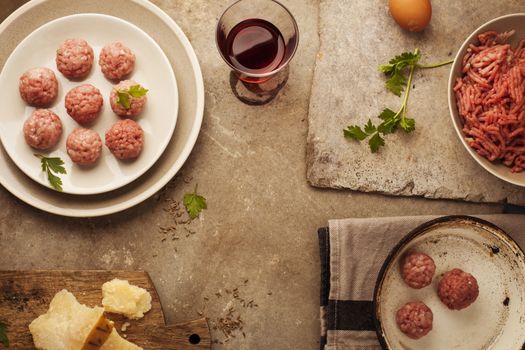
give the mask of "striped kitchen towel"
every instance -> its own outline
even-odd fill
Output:
[[[329,221],[329,227],[319,229],[318,234],[319,238],[321,262],[321,350],[376,350],[381,349],[376,336],[372,316],[373,311],[372,302],[374,289],[377,276],[382,265],[388,254],[404,235],[423,223],[436,218],[436,216],[419,216],[415,217],[402,217],[334,220]],[[522,232],[525,222],[525,215],[514,215],[498,214],[496,215],[481,215],[477,216],[498,226],[511,235]],[[525,235],[516,234],[513,238],[523,247],[525,247]]]

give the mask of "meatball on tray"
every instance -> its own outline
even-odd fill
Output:
[[[52,20],[38,28],[21,41],[8,58],[1,72],[0,81],[4,93],[0,94],[0,104],[4,110],[0,117],[0,137],[6,152],[19,169],[33,180],[47,187],[51,187],[46,174],[41,170],[39,158],[35,157],[35,153],[50,157],[60,157],[68,174],[61,174],[63,192],[78,195],[90,195],[106,193],[121,188],[137,179],[151,168],[161,156],[172,139],[178,116],[178,92],[176,79],[171,63],[159,45],[143,30],[131,23],[116,17],[100,14],[77,14]],[[52,70],[59,83],[55,99],[47,98],[45,108],[59,116],[63,127],[62,134],[55,146],[41,151],[30,146],[24,140],[24,123],[35,109],[28,92],[34,93],[33,85],[47,87],[38,81],[32,85],[24,80],[24,85],[19,82],[25,71],[40,67]],[[143,132],[143,144],[139,153],[125,159],[115,157],[110,149],[103,144],[102,149],[87,149],[88,145],[83,145],[83,152],[101,154],[88,162],[71,156],[71,150],[66,145],[69,135],[76,129],[80,127],[95,131],[103,141],[105,133],[116,123],[126,118],[133,119]],[[103,48],[110,45],[120,48],[126,46],[128,55],[133,55],[129,65],[119,78],[136,82],[135,91],[147,94],[139,111],[120,116],[111,109],[110,96],[119,82],[108,78],[108,71],[119,65],[118,49],[104,55],[104,73],[98,60]],[[135,99],[128,90],[129,98],[133,105]],[[121,144],[127,144],[130,140],[121,140]],[[127,91],[119,91],[119,96]]]
[[[524,324],[525,306],[525,257],[521,248],[504,231],[492,224],[481,219],[464,216],[448,216],[425,223],[409,233],[395,246],[386,259],[378,276],[374,293],[374,320],[378,337],[384,349],[520,349],[525,342]]]

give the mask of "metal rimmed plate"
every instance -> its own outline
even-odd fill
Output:
[[[8,56],[21,40],[38,27],[54,19],[78,13],[101,13],[121,18],[139,27],[156,41],[169,59],[176,77],[179,88],[179,111],[176,128],[166,150],[153,167],[138,179],[120,189],[105,194],[77,196],[55,192],[36,183],[19,170],[0,146],[0,184],[21,200],[44,211],[66,216],[79,217],[92,217],[110,214],[127,209],[147,199],[164,186],[180,169],[188,157],[197,139],[202,122],[204,106],[204,89],[202,75],[196,55],[188,39],[178,25],[164,12],[152,3],[144,0],[102,0],[80,1],[58,0],[33,0],[24,5],[0,24],[0,67],[4,64]]]
[[[138,27],[117,17],[99,14],[78,14],[60,18],[47,23],[29,34],[16,48],[9,57],[4,66],[0,75],[0,86],[4,86],[4,93],[0,94],[0,104],[5,112],[0,115],[0,136],[3,146],[13,162],[27,175],[37,182],[45,186],[49,186],[47,178],[40,168],[40,162],[33,153],[42,153],[54,157],[59,157],[64,161],[67,174],[61,175],[64,193],[86,195],[108,192],[124,186],[136,179],[150,168],[163,153],[171,138],[176,124],[178,108],[178,97],[176,79],[169,61],[163,51],[153,39]],[[144,110],[139,116],[134,118],[144,131],[145,145],[139,157],[135,160],[126,162],[118,161],[107,148],[103,147],[101,156],[94,167],[81,167],[73,163],[66,152],[66,138],[76,128],[81,127],[67,113],[64,104],[64,97],[71,89],[82,84],[92,84],[100,90],[104,99],[102,111],[93,124],[86,127],[96,131],[104,140],[104,134],[116,122],[121,119],[113,113],[109,105],[109,96],[114,83],[104,77],[97,62],[99,53],[104,45],[118,41],[123,41],[135,55],[137,59],[134,70],[129,77],[149,89],[148,102]],[[26,104],[19,96],[18,87],[18,79],[23,72],[32,67],[47,67],[55,71],[59,84],[58,97],[49,109],[55,112],[61,119],[63,126],[63,134],[58,145],[49,152],[44,152],[33,149],[25,143],[22,129],[26,118],[36,109]],[[81,38],[86,40],[94,50],[96,59],[89,76],[80,81],[70,81],[57,71],[55,62],[56,50],[66,38]]]
[[[452,216],[436,219],[420,226],[408,234],[391,252],[383,265],[378,277],[374,294],[374,306],[376,331],[383,349],[457,349],[468,350],[499,349],[504,350],[521,349],[525,341],[525,278],[525,257],[523,251],[504,231],[492,224],[480,219],[463,216]],[[478,299],[469,307],[460,311],[452,311],[442,304],[437,295],[437,286],[441,274],[453,268],[460,268],[474,275],[478,281],[480,293]],[[396,311],[408,301],[420,300],[429,306],[434,313],[433,330],[426,336],[418,340],[410,339],[401,332],[397,326],[395,318]],[[418,251],[430,255],[436,263],[436,274],[430,286],[419,290],[412,289],[405,284],[400,273],[400,263],[404,255],[412,251]]]

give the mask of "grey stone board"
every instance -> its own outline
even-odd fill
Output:
[[[390,16],[387,1],[380,0],[358,1],[320,1],[320,50],[317,56],[309,113],[309,129],[307,151],[307,175],[309,183],[318,187],[344,188],[367,192],[378,192],[393,195],[456,199],[480,202],[505,202],[525,204],[525,189],[505,183],[487,172],[472,159],[460,142],[453,127],[448,108],[447,89],[450,66],[416,72],[409,101],[408,115],[416,119],[416,129],[410,136],[400,132],[386,137],[386,145],[378,154],[372,154],[367,145],[343,138],[343,128],[352,124],[362,125],[370,118],[377,122],[377,116],[386,106],[397,112],[402,100],[384,89],[385,78],[377,69],[379,64],[386,63],[397,54],[420,48],[423,54],[422,63],[435,63],[452,57],[469,34],[488,20],[506,14],[525,11],[525,3],[513,0],[489,1],[433,1],[433,15],[430,25],[421,33],[411,33],[400,28]]]

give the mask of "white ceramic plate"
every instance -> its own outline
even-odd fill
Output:
[[[457,108],[455,95],[453,89],[455,84],[456,78],[461,76],[462,60],[470,44],[477,44],[477,36],[482,33],[491,30],[501,32],[515,30],[516,32],[509,42],[514,48],[521,39],[525,38],[525,13],[518,13],[504,16],[494,19],[484,24],[474,31],[463,43],[456,56],[450,72],[448,90],[448,104],[454,127],[461,141],[468,152],[483,168],[495,176],[514,185],[525,186],[525,172],[517,173],[513,173],[510,168],[500,163],[492,162],[481,156],[473,149],[469,146],[465,139],[462,129],[462,125]]]
[[[514,241],[499,228],[483,220],[470,217],[444,217],[422,225],[407,235],[394,249],[389,255],[379,275],[374,295],[376,327],[379,339],[385,349],[412,349],[439,350],[446,349],[479,350],[487,349],[502,350],[520,350],[525,341],[525,335],[523,331],[525,324],[525,260],[523,252]],[[438,299],[437,288],[441,274],[454,268],[459,268],[472,274],[477,280],[479,287],[479,296],[473,304],[460,311],[450,310]],[[423,301],[433,312],[433,329],[425,336],[417,340],[409,338],[398,329],[395,317],[397,310],[406,303],[415,300]],[[405,253],[413,251],[422,252],[432,257],[436,265],[436,273],[431,285],[418,290],[408,287],[402,279],[400,272],[400,264]]]
[[[33,153],[43,153],[34,150],[25,143],[22,130],[24,121],[36,109],[27,105],[20,97],[18,90],[18,79],[26,69],[40,66],[51,68],[55,73],[59,82],[59,92],[58,97],[50,109],[60,116],[64,129],[60,142],[54,149],[43,154],[64,159],[67,175],[60,175],[63,182],[63,192],[80,195],[104,193],[122,187],[136,179],[147,171],[159,158],[171,139],[176,122],[178,107],[178,96],[176,79],[168,59],[156,42],[143,31],[131,23],[115,17],[99,14],[78,14],[53,20],[34,31],[21,42],[7,60],[0,76],[0,85],[3,89],[0,99],[3,112],[0,116],[0,136],[4,147],[11,158],[24,173],[42,185],[49,186],[46,175],[41,171],[39,159]],[[103,140],[105,132],[120,118],[113,113],[109,104],[109,96],[113,84],[103,76],[98,63],[98,56],[103,46],[114,41],[121,41],[136,54],[135,68],[129,78],[136,81],[148,89],[148,102],[143,112],[135,119],[144,130],[145,140],[143,151],[136,160],[124,162],[117,160],[105,146],[101,156],[95,167],[86,168],[73,164],[66,152],[66,138],[78,125],[67,113],[64,106],[64,98],[68,91],[78,85],[89,83],[98,88],[104,97],[103,111],[90,128],[98,132]],[[91,45],[95,53],[95,61],[89,76],[81,81],[70,81],[57,71],[55,61],[56,50],[67,38],[83,38]]]
[[[0,145],[0,182],[4,188],[26,203],[47,212],[65,216],[78,217],[91,217],[112,214],[129,208],[145,200],[161,189],[180,169],[190,154],[198,137],[203,118],[204,102],[204,88],[201,70],[193,48],[181,28],[166,13],[149,1],[137,0],[99,0],[81,1],[59,0],[32,0],[21,7],[0,24],[0,67],[4,64],[7,58],[17,45],[36,28],[56,18],[81,13],[91,13],[95,12],[119,17],[138,26],[152,37],[161,47],[169,59],[176,76],[178,84],[185,88],[179,90],[179,111],[176,129],[167,149],[153,167],[135,181],[115,191],[98,195],[80,196],[58,193],[36,183],[22,173],[7,155],[4,149]]]

